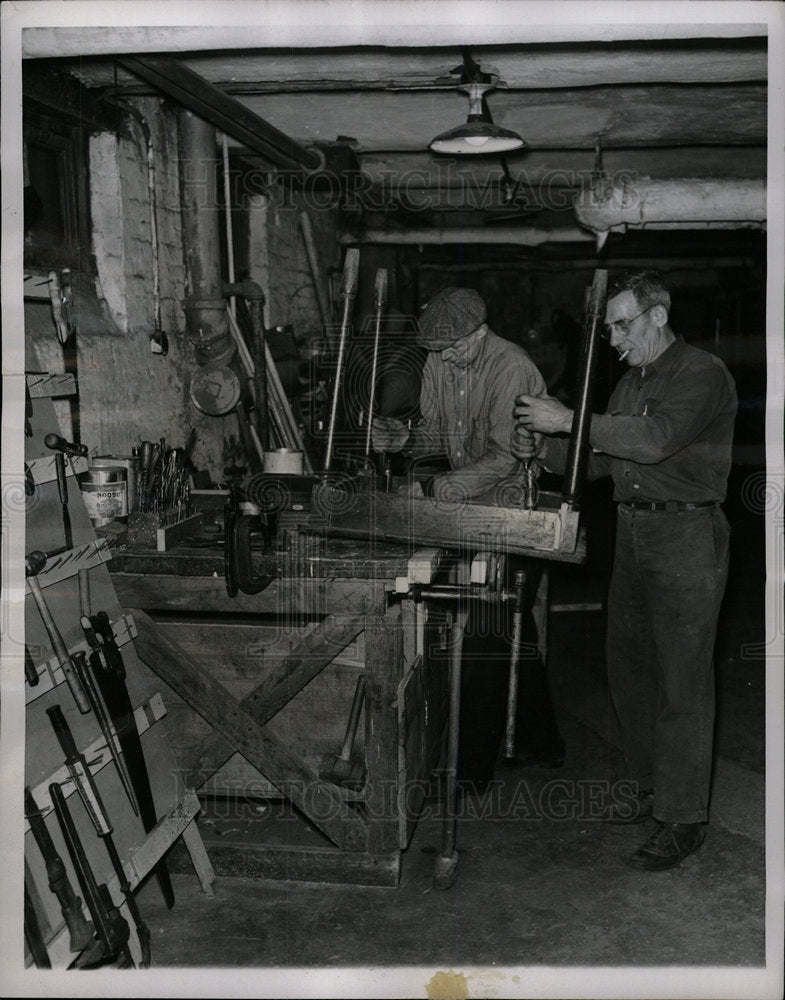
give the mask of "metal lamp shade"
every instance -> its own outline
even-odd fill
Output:
[[[443,133],[432,140],[430,149],[438,153],[481,154],[497,154],[525,147],[525,141],[515,132],[481,119],[477,116],[470,115],[466,123]]]

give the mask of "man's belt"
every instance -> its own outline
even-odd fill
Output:
[[[691,511],[700,508],[709,507],[717,505],[720,502],[712,500],[695,502],[671,501],[651,501],[645,500],[632,499],[620,501],[620,505],[631,509],[638,510],[669,512],[673,513],[683,511]]]

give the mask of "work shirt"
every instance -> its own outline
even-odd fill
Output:
[[[416,427],[406,451],[412,457],[430,454],[447,454],[452,472],[445,477],[465,497],[472,497],[520,471],[521,463],[511,454],[510,443],[516,397],[522,393],[540,397],[547,392],[544,380],[526,351],[519,346],[499,337],[489,330],[481,342],[477,357],[464,369],[443,360],[438,352],[430,351],[424,365],[420,399],[422,422]]]
[[[622,377],[611,395],[605,415],[592,415],[589,443],[588,479],[610,474],[614,483],[614,499],[693,502],[724,501],[731,462],[734,421],[738,405],[734,380],[720,359],[677,338],[659,357],[644,367],[630,368]],[[549,472],[564,472],[568,443],[565,438],[546,438],[545,449],[538,460]]]

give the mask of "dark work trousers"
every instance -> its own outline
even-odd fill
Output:
[[[654,789],[654,816],[662,822],[707,822],[711,771],[715,704],[713,655],[719,612],[728,574],[729,525],[719,505],[682,512],[639,511],[619,505],[616,546],[608,606],[608,666],[610,690],[620,723],[629,778],[637,781],[641,789]]]
[[[512,602],[496,605],[478,601],[472,603],[465,634],[463,649],[458,780],[481,785],[491,780],[505,734],[510,655],[513,621]],[[518,709],[516,719],[516,754],[547,760],[564,759],[564,742],[557,727],[545,667],[537,649],[537,633],[531,610],[542,571],[541,561],[507,557],[506,585],[511,586],[517,568],[526,572],[526,593],[522,635],[523,646],[519,663]]]

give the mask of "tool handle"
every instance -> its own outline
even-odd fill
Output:
[[[24,890],[24,929],[25,939],[35,964],[37,968],[51,969],[51,963],[48,953],[29,892],[27,883],[25,881]]]
[[[58,704],[46,710],[65,757],[66,766],[99,838],[108,837],[112,832],[112,827],[101,799],[92,774],[83,755],[79,753],[71,731]]]
[[[67,649],[42,593],[39,583],[34,576],[29,576],[28,582],[51,644],[75,702],[81,713],[86,715],[90,710],[90,705],[86,695],[81,686],[75,672]]]
[[[68,505],[68,487],[66,475],[66,462],[65,455],[61,450],[55,453],[55,466],[56,478],[58,489],[59,499],[62,505]]]
[[[345,761],[349,759],[355,739],[361,711],[365,694],[366,679],[361,674],[358,678],[346,730],[344,741],[340,755],[340,759]]]
[[[58,741],[65,756],[67,763],[72,763],[78,759],[80,755],[70,729],[59,705],[54,705],[46,710]]]
[[[356,295],[358,284],[360,250],[353,248],[349,248],[346,253],[344,263],[342,290],[342,294],[348,297],[352,298]]]
[[[88,452],[88,446],[69,442],[61,436],[55,433],[50,433],[45,436],[44,441],[45,446],[51,450],[65,454],[83,457],[87,456]]]
[[[388,278],[388,273],[386,268],[379,268],[376,273],[374,291],[374,307],[378,310],[385,308],[387,298]]]
[[[34,662],[30,653],[29,648],[25,644],[24,665],[25,675],[27,683],[32,687],[38,685],[40,678]]]

